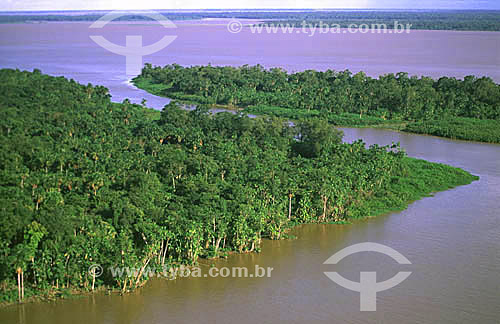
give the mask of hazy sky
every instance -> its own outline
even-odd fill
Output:
[[[96,10],[113,9],[122,9],[126,10],[137,9],[198,9],[221,8],[382,8],[405,9],[426,9],[430,8],[443,9],[500,9],[500,0],[206,0],[202,1],[198,0],[0,0],[0,10],[79,10],[92,9]]]

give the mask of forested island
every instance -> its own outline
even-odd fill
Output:
[[[500,31],[500,11],[496,10],[421,10],[415,11],[395,10],[387,11],[383,10],[365,11],[340,11],[329,11],[307,12],[282,14],[280,17],[271,18],[267,21],[260,24],[262,25],[283,26],[292,26],[301,28],[304,24],[320,26],[320,24],[327,24],[331,26],[338,26],[342,28],[347,28],[353,24],[358,26],[361,24],[374,25],[381,24],[385,25],[391,30],[394,26],[395,22],[411,25],[411,29],[416,30],[458,30],[481,31]]]
[[[359,25],[364,24],[386,24],[390,30],[394,27],[395,21],[405,25],[410,23],[413,30],[456,30],[479,31],[500,31],[500,11],[496,10],[420,10],[416,11],[394,10],[306,10],[302,9],[296,10],[289,9],[287,10],[238,10],[226,12],[215,10],[184,10],[156,11],[170,20],[229,19],[251,19],[263,21],[264,24],[302,27],[304,23],[310,25],[328,24],[346,28],[353,24]],[[53,13],[48,12],[16,13],[8,13],[0,14],[0,23],[25,23],[75,21],[87,21],[92,22],[101,18],[105,11],[92,11],[66,12],[62,11]],[[149,18],[133,12],[129,15],[117,18],[117,21],[151,21]]]
[[[468,76],[461,80],[455,78],[443,77],[437,80],[427,77],[410,77],[407,73],[389,74],[374,79],[361,72],[354,74],[349,71],[321,71],[309,70],[289,74],[281,68],[266,69],[260,65],[254,66],[245,65],[240,67],[198,66],[185,67],[175,64],[159,67],[146,64],[140,75],[133,80],[136,86],[153,94],[172,98],[184,102],[242,110],[246,113],[258,115],[270,115],[294,120],[319,118],[337,126],[368,127],[381,127],[416,133],[426,134],[465,140],[500,143],[500,86],[487,77]]]
[[[112,266],[127,266],[139,269],[194,264],[201,258],[219,257],[231,252],[259,251],[262,239],[283,239],[294,225],[305,223],[344,223],[353,219],[377,215],[406,208],[409,203],[435,192],[470,183],[478,178],[460,169],[410,158],[396,144],[390,147],[372,146],[368,148],[360,141],[350,144],[342,143],[342,134],[323,118],[299,119],[292,128],[286,120],[275,117],[249,118],[244,114],[220,113],[212,115],[204,104],[191,111],[183,110],[175,101],[166,106],[161,113],[129,102],[113,103],[106,88],[45,75],[38,70],[31,72],[3,69],[0,73],[0,288],[2,304],[18,301],[19,287],[24,286],[24,300],[63,297],[76,293],[104,289],[126,292],[140,286],[148,279],[140,272],[131,278],[113,278],[107,269]],[[204,86],[194,94],[203,98],[218,98],[212,89],[220,89],[224,104],[239,104],[243,98],[238,95],[250,87],[241,83],[241,92],[233,87],[223,88],[216,86]],[[254,71],[258,76],[245,82],[257,82],[259,76],[286,76],[277,69],[267,73],[258,68],[229,69],[206,68],[201,71]],[[142,77],[153,77],[172,70],[181,77],[198,70],[175,67],[153,70],[147,66]],[[102,276],[95,278],[89,273],[89,267],[100,263],[105,270]],[[301,110],[314,111],[314,104],[307,102]],[[274,78],[262,83],[282,87]],[[205,82],[209,78],[190,78],[192,83]],[[189,83],[171,81],[195,89],[200,88]],[[317,91],[317,100],[322,100],[322,92]],[[225,81],[243,80],[237,77]],[[208,91],[206,97],[198,91]],[[303,94],[310,90],[302,87]]]

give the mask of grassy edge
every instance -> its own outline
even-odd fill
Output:
[[[368,211],[368,215],[354,216],[348,220],[334,223],[328,221],[326,224],[335,224],[339,225],[351,223],[350,221],[367,219],[381,216],[405,210],[414,202],[426,197],[431,197],[433,193],[440,192],[455,188],[459,186],[466,185],[478,180],[479,178],[462,169],[439,163],[430,162],[409,157],[405,157],[404,161],[407,165],[409,173],[403,177],[399,177],[393,178],[390,186],[384,191],[360,203]],[[81,298],[96,293],[117,294],[121,293],[120,289],[108,286],[101,286],[92,291],[85,289],[56,289],[40,290],[35,294],[25,299],[22,304],[37,302],[42,302],[53,301],[59,299],[70,299]],[[0,303],[0,308],[18,304],[17,300],[16,302],[4,302]],[[295,229],[298,226],[307,224],[297,222],[291,226],[289,230]],[[142,285],[134,290],[140,289],[146,284],[147,279]],[[326,223],[309,223],[312,224],[324,224]],[[446,178],[449,181],[442,181]],[[232,252],[231,254],[235,254],[238,252]]]
[[[384,190],[362,201],[358,202],[362,208],[358,209],[359,215],[354,214],[347,220],[336,222],[326,222],[330,224],[347,224],[353,221],[377,217],[405,210],[412,203],[426,197],[431,197],[434,193],[448,190],[477,181],[479,178],[462,169],[439,163],[430,162],[410,157],[404,157],[407,172],[401,176],[393,178],[389,186]],[[68,299],[81,298],[95,293],[120,294],[120,289],[110,286],[101,286],[92,291],[88,288],[74,289],[58,289],[54,288],[42,290],[29,290],[30,296],[21,303],[43,302],[61,299]],[[0,302],[0,308],[18,304],[17,300],[13,302]],[[291,224],[290,230],[307,223],[296,222]],[[140,289],[148,281],[144,281],[141,286],[135,289]]]
[[[362,213],[358,215],[352,215],[347,222],[345,221],[338,222],[335,224],[344,224],[349,222],[349,220],[358,220],[376,217],[407,209],[410,204],[425,197],[430,197],[434,193],[448,190],[460,186],[469,184],[479,179],[479,177],[475,176],[464,170],[444,164],[430,162],[409,157],[405,157],[404,161],[407,167],[407,173],[402,176],[393,178],[389,186],[384,190],[358,203],[364,208],[360,209]],[[101,286],[92,291],[84,288],[78,289],[59,289],[31,290],[32,295],[25,299],[22,303],[41,302],[52,301],[58,299],[71,299],[84,297],[94,293],[121,293],[118,288],[107,286]],[[145,117],[155,119],[159,118],[160,111],[156,110],[148,109],[145,112]],[[17,304],[17,302],[4,302],[0,303],[1,308]],[[290,230],[305,223],[297,222],[291,226]],[[148,84],[142,83],[136,84],[137,87],[147,87]],[[162,90],[157,88],[157,93]],[[146,280],[141,287],[147,282]]]
[[[488,139],[486,140],[484,134],[463,134],[463,130],[467,128],[477,128],[478,124],[486,121],[470,119],[466,122],[464,118],[454,118],[456,120],[442,121],[443,125],[436,125],[437,121],[420,121],[410,122],[398,120],[385,120],[381,118],[371,116],[367,118],[363,117],[358,120],[354,114],[349,114],[339,115],[337,119],[333,113],[328,118],[329,122],[338,127],[369,128],[385,129],[390,130],[413,134],[433,136],[455,140],[474,141],[474,142],[500,144],[500,138],[491,137],[491,128],[485,131]],[[218,109],[224,109],[234,111],[240,111],[257,116],[273,116],[287,118],[292,121],[297,120],[287,113],[304,114],[304,117],[309,117],[302,111],[296,111],[287,108],[277,107],[272,111],[269,106],[266,110],[255,106],[247,107],[236,107],[227,105],[211,104],[210,107]],[[136,87],[154,95],[177,100],[184,104],[192,105],[202,103],[195,100],[187,100],[180,98],[173,98],[163,94],[167,87],[161,84],[155,84],[148,79],[138,76],[131,81]],[[455,125],[456,129],[450,128],[450,125],[456,124],[456,121],[463,119],[463,125]],[[352,122],[343,122],[341,121],[351,118]],[[280,112],[275,110],[283,110]],[[464,125],[468,123],[472,125]]]

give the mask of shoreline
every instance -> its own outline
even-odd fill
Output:
[[[280,239],[287,238],[290,230],[301,224],[323,224],[342,223],[376,217],[407,209],[410,204],[425,197],[431,196],[435,193],[471,183],[480,178],[459,168],[405,156],[404,152],[399,150],[393,155],[387,153],[387,147],[367,149],[359,143],[357,144],[338,144],[337,149],[345,152],[348,156],[352,156],[352,162],[362,164],[362,157],[369,157],[376,161],[380,154],[379,173],[370,168],[365,174],[381,175],[387,173],[389,178],[381,178],[372,182],[370,188],[365,181],[366,186],[345,187],[345,203],[338,202],[327,211],[325,207],[321,210],[319,205],[302,210],[295,210],[287,218],[283,211],[278,209],[269,209],[269,217],[260,219],[273,225],[279,220],[279,227],[256,230],[250,229],[251,233],[259,238]],[[24,302],[30,302],[36,300],[59,298],[82,295],[81,292],[90,293],[91,276],[80,282],[76,282],[77,276],[89,276],[88,264],[71,272],[65,272],[68,279],[67,288],[58,288],[65,286],[65,281],[44,281],[41,286],[50,287],[46,289],[39,289],[40,283],[26,281],[26,298]],[[102,106],[103,102],[98,97],[94,99],[95,111],[99,112],[104,120],[115,121],[122,121],[125,116],[124,124],[148,121],[149,111],[138,105],[111,103],[104,91],[101,98],[110,104],[111,110]],[[184,264],[192,265],[201,260],[217,256],[246,251],[255,251],[253,244],[251,250],[249,244],[259,242],[250,238],[247,242],[225,245],[219,250],[218,244],[213,252],[207,244],[203,249],[203,239],[198,241],[197,254],[193,256],[178,255],[166,263],[161,263],[173,267]],[[21,90],[34,84],[39,84],[41,80],[48,82],[59,82],[67,86],[73,87],[74,93],[78,90],[83,99],[89,99],[84,86],[71,83],[67,80],[42,75],[38,72],[27,72],[0,70],[4,73],[16,75],[23,73],[23,76],[30,77],[31,83],[22,84],[12,79],[2,86]],[[122,283],[113,275],[109,273],[95,287],[94,291],[104,291],[113,292],[123,290],[127,293],[126,282]],[[18,304],[16,284],[14,279],[4,281],[5,302],[2,306]],[[107,261],[104,257],[114,255],[115,250],[106,250],[107,246],[103,246],[101,251],[95,252],[96,256],[87,264],[98,262],[105,269],[120,263],[111,260]],[[142,276],[142,270],[137,277],[134,290],[140,287],[151,278]],[[352,177],[357,179],[363,177],[349,172],[349,168],[345,168],[337,176]],[[114,227],[101,218],[105,231],[112,229],[117,233],[124,228]],[[25,114],[28,123],[35,116],[39,116],[37,110],[29,111]],[[125,126],[123,133],[135,138],[129,131],[134,128]],[[179,108],[178,113],[189,119],[190,115]],[[18,111],[20,107],[7,105],[7,110]],[[136,261],[132,260],[121,265],[134,265]],[[34,222],[32,226],[39,226],[43,229],[45,225]],[[119,115],[112,119],[109,111],[114,112]],[[35,98],[28,96],[24,97],[28,103]],[[312,156],[310,161],[320,161],[317,156]],[[81,196],[87,189],[73,193]],[[69,137],[78,132],[77,128],[70,132]],[[287,159],[282,166],[293,165]],[[152,254],[149,260],[156,260],[157,254]],[[234,201],[233,197],[229,196],[223,201]],[[228,143],[235,140],[228,135],[227,139]],[[12,146],[10,151],[15,152],[18,146]],[[281,186],[281,190],[286,193],[286,186]],[[93,215],[94,209],[89,209],[89,215]],[[335,189],[335,183],[331,182],[330,187]],[[74,189],[69,183],[68,192]],[[31,195],[31,190],[26,189],[27,195]],[[186,239],[184,233],[179,232],[180,236]],[[51,102],[50,107],[59,107]],[[210,121],[211,117],[206,116],[206,122]],[[244,184],[248,185],[252,181],[247,180]],[[47,173],[47,169],[42,171],[41,175]],[[158,197],[165,196],[158,191]],[[318,199],[320,193],[314,192]],[[133,252],[140,253],[140,250],[132,250]],[[153,219],[149,224],[156,224]],[[258,252],[259,243],[255,244]],[[69,115],[75,111],[67,111]],[[281,220],[273,218],[281,216]],[[217,119],[211,121],[217,124]],[[303,191],[309,187],[302,187]],[[93,194],[97,196],[97,189]],[[86,114],[85,110],[79,113]],[[97,226],[95,231],[101,229]],[[265,148],[259,148],[264,152]],[[308,198],[310,202],[314,198]],[[25,268],[27,274],[29,268]],[[185,196],[179,195],[180,199]],[[142,253],[137,255],[143,257]],[[161,264],[153,262],[158,266]],[[314,167],[315,163],[309,166]],[[218,178],[217,174],[214,179]]]
[[[460,135],[442,136],[427,131],[417,132],[411,129],[405,130],[422,122],[420,121],[414,121],[392,120],[382,120],[381,118],[380,123],[358,124],[352,124],[332,123],[334,127],[357,128],[373,128],[390,130],[403,133],[410,134],[432,136],[439,138],[443,138],[460,141],[500,145],[500,141],[484,141],[474,138],[462,138]],[[303,112],[302,110],[279,107],[273,107],[287,112],[283,113],[274,111],[269,106],[269,113],[265,113],[255,111],[256,106],[243,107],[215,104],[208,104],[211,109],[224,109],[230,111],[247,113],[247,114],[258,117],[269,116],[274,116],[287,119],[293,122],[298,119],[286,115],[287,113],[298,113]],[[204,104],[193,100],[186,100],[169,97],[161,93],[165,88],[160,84],[155,84],[138,76],[129,80],[131,85],[152,95],[178,101],[179,103],[191,105]],[[479,123],[483,121],[487,121],[498,122],[495,120],[477,120],[470,118],[458,117],[454,120],[468,120]],[[359,121],[366,121],[366,117],[362,117]],[[303,118],[319,117],[317,116],[307,116]],[[353,113],[348,116],[352,118]],[[375,118],[377,117],[367,116],[370,118]],[[431,124],[433,121],[429,121]]]
[[[33,21],[5,22],[0,20],[0,25],[12,25],[16,26],[21,25],[60,24],[86,24],[90,25],[96,20],[80,21],[75,20],[59,21],[45,21],[47,20]],[[486,33],[491,34],[496,33],[500,33],[500,30],[468,30],[446,29],[422,29],[412,28],[410,33],[429,32],[443,32],[466,33]],[[228,25],[222,23],[212,24],[214,23],[204,23],[200,20],[169,20],[179,25],[177,26],[188,27],[224,27]],[[153,26],[157,24],[157,22],[152,22],[144,20],[146,21],[114,21],[107,23],[110,25],[149,25]],[[372,29],[370,28],[368,33],[363,34],[359,33],[360,35],[371,34],[380,34],[399,35],[396,33],[378,33],[376,29]],[[248,23],[244,22],[243,28],[249,28],[252,23]],[[350,29],[346,27],[340,27],[341,31],[347,31]],[[190,21],[199,21],[199,23],[180,23],[183,22],[188,22]],[[333,33],[332,35],[346,34],[344,33]],[[387,28],[387,31],[393,31],[394,29]],[[255,22],[265,22],[262,19]],[[239,19],[239,21],[244,21],[244,19]],[[294,27],[298,29],[303,27]]]
[[[419,163],[427,163],[434,165],[457,170],[470,175],[472,180],[467,183],[463,182],[446,185],[435,189],[435,191],[417,193],[408,200],[403,201],[402,205],[387,206],[383,209],[377,210],[374,214],[338,221],[316,222],[306,223],[296,222],[284,231],[284,237],[277,240],[291,240],[300,239],[301,236],[289,235],[289,233],[305,225],[313,226],[334,225],[340,225],[355,224],[360,222],[364,222],[370,219],[389,215],[393,213],[399,213],[409,208],[412,204],[425,198],[433,198],[436,193],[444,192],[462,186],[471,184],[472,182],[480,180],[479,176],[474,175],[464,169],[440,163],[431,162],[421,159],[406,157],[405,159]],[[83,289],[51,289],[45,290],[42,294],[30,296],[21,302],[17,301],[0,303],[0,309],[18,305],[37,303],[43,303],[83,298],[89,297],[96,294],[116,295],[120,296],[139,291],[145,287],[147,283],[154,279],[165,280],[175,280],[178,278],[170,279],[153,276],[144,280],[136,287],[122,291],[119,287],[107,286],[98,286],[92,291],[87,291]],[[200,258],[197,264],[202,260],[219,260],[238,255],[244,254],[261,253],[259,248],[254,251],[244,251],[240,252],[231,250],[222,252],[217,256],[204,258]],[[194,265],[181,264],[171,268],[178,269],[182,267],[191,267]],[[377,198],[367,200],[369,205],[378,203]],[[265,237],[261,240],[266,240],[273,241],[272,239]]]

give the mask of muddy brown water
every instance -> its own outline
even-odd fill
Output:
[[[217,267],[248,267],[252,272],[256,265],[274,268],[271,278],[181,278],[172,281],[161,279],[152,280],[143,289],[125,296],[99,294],[72,300],[11,306],[0,310],[0,323],[242,323],[497,323],[500,315],[500,145],[466,142],[374,129],[345,128],[345,141],[362,138],[369,144],[388,144],[398,141],[410,156],[457,166],[481,177],[479,181],[425,198],[410,205],[407,210],[347,225],[304,225],[294,230],[297,240],[265,241],[261,253],[233,255],[226,259],[202,263],[205,270],[213,263]],[[321,35],[313,37],[298,35],[252,35],[246,30],[237,35],[228,34],[224,26],[180,26],[174,33],[179,38],[164,51],[150,56],[145,60],[157,64],[228,64],[235,65],[260,63],[266,66],[281,66],[291,71],[328,68],[362,70],[373,76],[383,73],[404,71],[436,77],[444,75],[461,77],[466,74],[487,75],[500,82],[499,53],[500,33],[415,31],[407,35]],[[127,84],[123,57],[106,52],[88,39],[88,25],[83,23],[0,25],[0,67],[39,68],[45,73],[70,77],[84,83],[102,84],[110,88],[113,99],[119,101],[127,97],[137,101],[145,97],[151,105],[160,109],[168,100],[149,95]],[[336,271],[350,280],[359,281],[360,271],[376,271],[379,281],[389,279],[400,271],[412,271],[411,276],[398,286],[377,294],[377,312],[359,312],[359,293],[338,286],[324,275],[324,271]],[[361,253],[347,257],[336,265],[322,265],[325,260],[340,249],[360,242],[377,242],[394,248],[410,260],[412,265],[399,265],[389,257],[376,253]],[[145,43],[155,42],[163,31],[152,25],[108,25],[102,34],[119,44],[128,33],[144,34]]]

